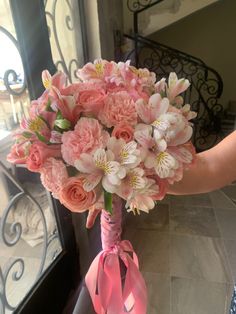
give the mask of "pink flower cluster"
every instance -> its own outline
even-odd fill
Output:
[[[77,83],[66,85],[66,77],[62,72],[51,76],[47,70],[42,72],[42,79],[46,90],[40,98],[32,102],[29,119],[23,119],[20,130],[15,133],[16,142],[7,158],[9,162],[26,164],[29,170],[40,173],[43,185],[71,211],[80,212],[93,208],[102,207],[104,190],[109,193],[115,194],[126,201],[126,206],[129,211],[143,211],[147,212],[155,207],[155,201],[162,199],[166,195],[167,186],[182,179],[184,169],[188,168],[194,161],[195,151],[190,141],[192,134],[192,125],[190,121],[197,115],[190,110],[190,105],[185,104],[180,94],[184,92],[190,84],[188,80],[178,79],[175,73],[170,73],[168,82],[164,79],[156,82],[155,74],[145,69],[137,69],[130,65],[130,61],[117,63],[104,60],[98,60],[87,64],[77,72],[80,79]]]

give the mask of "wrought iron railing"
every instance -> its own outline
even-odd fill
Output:
[[[193,121],[195,126],[193,137],[193,141],[198,151],[202,151],[211,147],[217,143],[221,137],[220,118],[223,111],[223,108],[218,101],[222,93],[223,87],[223,83],[219,74],[213,69],[209,67],[201,60],[179,51],[140,36],[136,36],[136,38],[126,35],[125,37],[133,43],[133,49],[123,56],[124,60],[130,60],[138,67],[145,67],[156,73],[158,79],[165,77],[167,78],[170,72],[175,72],[180,77],[184,77],[190,80],[191,86],[185,94],[184,97],[185,103],[191,104],[191,108],[198,113],[197,118]],[[135,48],[134,42],[138,43],[138,48]]]
[[[26,287],[28,283],[25,274],[31,271],[34,275],[34,281],[30,280],[30,284],[36,282],[50,262],[53,261],[60,252],[62,246],[58,245],[54,246],[52,243],[60,242],[55,222],[55,226],[54,231],[49,234],[45,214],[42,205],[42,199],[38,200],[27,191],[23,186],[0,161],[0,168],[1,178],[5,178],[8,183],[7,185],[9,189],[9,202],[2,212],[0,219],[0,241],[5,248],[16,247],[21,239],[24,231],[21,222],[14,220],[12,221],[8,219],[14,211],[21,209],[19,202],[24,199],[27,202],[32,204],[32,208],[40,217],[40,221],[42,225],[42,233],[40,249],[40,259],[38,269],[27,269],[25,262],[25,258],[20,256],[11,256],[7,263],[4,265],[0,265],[0,313],[4,314],[7,311],[14,311],[21,300],[16,298],[13,303],[9,299],[9,292],[8,290],[9,286],[13,289],[14,285],[22,281]],[[50,202],[50,196],[48,196],[49,204]],[[16,189],[18,193],[14,193]]]
[[[158,81],[164,77],[168,77],[170,72],[175,72],[180,77],[184,77],[191,82],[190,87],[184,96],[185,103],[189,103],[192,109],[198,113],[197,117],[193,122],[195,126],[193,137],[193,141],[196,147],[197,151],[203,151],[213,146],[222,138],[221,125],[221,117],[223,113],[223,108],[219,101],[223,90],[223,82],[218,72],[208,66],[200,59],[184,52],[178,50],[141,36],[138,33],[138,17],[140,13],[151,8],[164,0],[127,0],[128,9],[133,13],[133,31],[132,35],[124,35],[129,50],[118,57],[121,59],[126,60],[130,59],[133,64],[137,67],[145,67],[156,73]]]

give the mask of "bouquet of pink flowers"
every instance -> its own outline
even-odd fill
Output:
[[[127,210],[136,213],[141,211],[148,212],[153,209],[157,200],[161,200],[166,194],[168,184],[181,180],[184,170],[193,163],[195,152],[194,148],[190,141],[192,134],[192,125],[189,121],[197,115],[190,110],[190,104],[185,104],[181,94],[190,86],[189,81],[183,78],[178,79],[175,73],[170,73],[168,83],[164,78],[157,82],[155,74],[145,69],[138,69],[130,65],[130,61],[116,63],[103,60],[97,60],[93,63],[89,63],[76,72],[80,79],[77,83],[66,85],[66,76],[62,73],[58,73],[51,77],[48,71],[43,71],[42,80],[46,90],[40,98],[32,102],[28,120],[23,118],[20,131],[15,133],[16,142],[8,156],[9,162],[25,164],[30,171],[39,172],[44,186],[56,198],[70,210],[74,212],[83,212],[87,210],[103,209],[108,213],[112,214],[112,196],[116,195],[125,201]],[[92,296],[95,308],[99,314],[106,307],[101,301],[98,305]],[[133,250],[128,246],[123,244],[118,249]],[[145,313],[142,307],[141,314]]]
[[[154,208],[155,201],[163,198],[168,184],[181,180],[184,169],[192,163],[194,158],[194,150],[190,140],[192,133],[191,119],[195,117],[195,113],[190,110],[190,104],[183,105],[183,98],[179,95],[187,89],[190,84],[188,80],[178,79],[175,73],[171,73],[167,84],[164,78],[157,83],[155,74],[145,69],[137,69],[128,62],[122,63],[109,62],[104,60],[98,60],[93,63],[89,63],[77,72],[81,80],[77,83],[66,86],[66,76],[62,73],[58,73],[52,77],[47,70],[42,73],[42,79],[46,90],[40,98],[32,102],[29,119],[23,119],[20,130],[15,134],[16,142],[8,156],[8,161],[15,163],[24,163],[30,171],[39,172],[44,186],[69,209],[74,212],[81,212],[96,208],[104,208],[111,212],[111,197],[113,193],[126,201],[126,208],[130,211],[148,211]]]

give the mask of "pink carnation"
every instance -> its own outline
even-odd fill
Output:
[[[70,165],[74,165],[75,160],[79,159],[80,155],[83,153],[91,153],[100,148],[105,148],[106,145],[109,138],[108,132],[104,131],[99,123],[96,119],[90,118],[86,118],[82,117],[78,122],[75,127],[74,131],[70,131],[63,133],[62,138],[62,155],[65,161]]]
[[[124,91],[112,94],[110,94],[104,101],[105,104],[103,110],[99,115],[99,118],[104,125],[110,128],[110,127],[114,126],[123,121],[125,121],[129,124],[133,126],[137,123],[137,115],[134,102],[128,93]]]
[[[57,198],[59,193],[62,188],[65,181],[67,180],[68,176],[66,168],[64,163],[60,160],[58,160],[54,158],[48,158],[44,164],[40,171],[41,173],[41,179],[42,183],[47,190],[51,191],[54,197]]]

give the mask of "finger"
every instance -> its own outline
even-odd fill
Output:
[[[96,210],[90,210],[87,217],[86,228],[88,228],[88,229],[92,227],[93,226],[96,219],[96,218],[100,212],[100,210],[98,209],[94,209]]]

